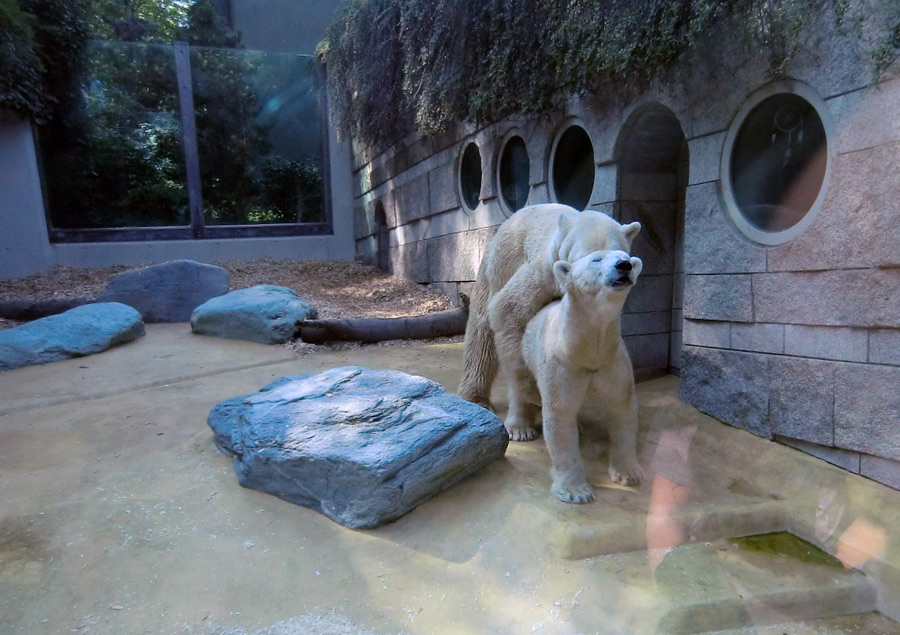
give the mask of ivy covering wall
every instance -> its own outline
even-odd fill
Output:
[[[537,114],[551,111],[570,95],[636,89],[692,52],[715,28],[728,27],[735,37],[747,38],[747,44],[767,52],[772,74],[777,77],[802,47],[804,27],[823,10],[831,13],[835,27],[845,34],[861,36],[867,10],[878,14],[881,26],[870,52],[876,71],[891,64],[900,49],[900,4],[894,0],[871,0],[861,9],[847,0],[557,0],[346,0],[318,49],[328,66],[331,83],[331,103],[340,128],[372,146],[383,146],[413,131],[428,135],[444,131],[457,122],[488,123],[515,114]]]

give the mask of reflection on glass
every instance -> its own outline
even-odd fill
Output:
[[[500,160],[499,171],[499,178],[501,194],[504,202],[510,210],[516,211],[525,205],[529,191],[529,177],[530,165],[526,146],[521,137],[515,136],[510,139],[505,146]]]
[[[553,163],[553,185],[559,202],[581,210],[586,208],[590,200],[594,182],[594,166],[593,147],[587,132],[578,125],[569,127],[560,138],[556,148]]]
[[[192,48],[191,67],[204,208],[207,224],[323,222],[325,218],[323,175],[322,132],[320,110],[319,66],[313,59],[296,55],[229,49]]]
[[[789,93],[782,93],[764,100],[749,115],[741,127],[735,142],[731,161],[733,186],[738,206],[745,218],[758,229],[770,232],[784,231],[796,225],[812,208],[823,184],[827,160],[827,143],[824,127],[814,107],[802,97]]]
[[[74,80],[61,108],[63,114],[39,129],[44,173],[51,223],[58,228],[80,228],[183,225],[188,224],[188,205],[173,48],[169,46],[126,43],[90,42],[82,75]]]
[[[52,226],[59,229],[183,226],[190,224],[190,216],[175,54],[173,46],[99,41],[89,43],[82,74],[74,80],[59,109],[64,114],[40,128],[45,183]],[[326,222],[320,65],[311,57],[232,49],[191,48],[190,62],[203,203],[207,224],[318,223]]]
[[[460,187],[464,203],[467,209],[474,210],[479,203],[482,180],[482,166],[480,154],[478,147],[473,141],[467,145],[462,158],[460,166]]]

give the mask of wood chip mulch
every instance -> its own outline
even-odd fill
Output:
[[[230,291],[263,284],[289,287],[318,309],[320,319],[371,317],[385,318],[420,315],[452,308],[452,302],[446,294],[436,288],[386,273],[372,267],[353,262],[339,261],[303,261],[264,259],[252,261],[233,261],[213,263],[225,268],[230,276]],[[41,300],[78,297],[97,298],[111,279],[119,272],[140,267],[116,266],[99,269],[84,269],[56,266],[46,272],[15,280],[0,280],[0,300],[26,299]],[[320,348],[313,345],[296,342],[287,345],[300,355]],[[20,323],[0,318],[0,330],[15,326]],[[324,346],[330,348],[351,348],[359,345],[343,343]],[[441,341],[461,341],[461,335],[453,338],[442,338]],[[398,345],[396,341],[382,345]]]

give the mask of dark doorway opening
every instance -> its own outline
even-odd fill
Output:
[[[680,122],[671,110],[659,104],[650,104],[636,111],[626,123],[617,142],[618,185],[616,214],[620,222],[640,221],[643,228],[631,250],[644,261],[644,268],[638,283],[630,295],[623,314],[623,334],[638,375],[651,376],[680,373],[682,341],[683,242],[685,202],[688,179],[688,147]]]

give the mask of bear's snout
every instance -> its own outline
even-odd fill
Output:
[[[632,285],[634,281],[632,276],[633,266],[630,259],[619,259],[613,266],[613,274],[610,280],[610,287],[617,288],[626,287]]]

